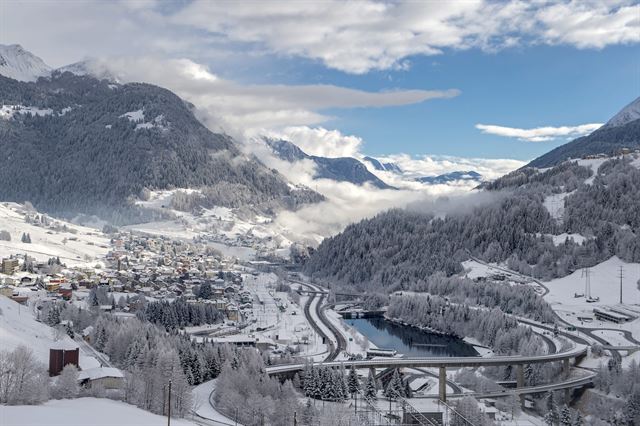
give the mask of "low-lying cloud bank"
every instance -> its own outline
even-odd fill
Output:
[[[459,95],[457,90],[410,90],[379,92],[368,92],[335,86],[319,85],[286,86],[278,85],[244,85],[220,78],[206,67],[186,59],[167,60],[152,57],[118,58],[88,61],[87,66],[93,74],[116,76],[120,82],[142,81],[168,88],[195,105],[200,119],[213,131],[220,131],[236,136],[246,154],[255,156],[267,166],[278,170],[292,183],[306,186],[324,195],[328,200],[319,204],[307,206],[295,212],[281,212],[271,225],[274,232],[285,236],[291,240],[317,244],[325,237],[338,233],[347,225],[391,208],[404,207],[413,203],[426,203],[444,195],[458,197],[468,193],[477,183],[473,181],[461,181],[440,185],[425,185],[415,181],[416,177],[431,176],[454,171],[475,170],[489,180],[520,167],[525,162],[514,160],[476,159],[440,156],[426,156],[414,157],[404,154],[389,155],[380,159],[385,162],[393,162],[403,170],[402,174],[374,170],[371,165],[365,162],[368,168],[386,182],[399,189],[379,189],[369,185],[362,186],[325,179],[315,179],[315,164],[308,160],[291,163],[278,159],[260,139],[265,136],[289,140],[311,155],[330,157],[351,157],[363,160],[363,140],[356,135],[344,135],[340,131],[327,129],[318,125],[328,119],[321,111],[330,108],[381,107],[410,104],[437,98],[447,98]]]

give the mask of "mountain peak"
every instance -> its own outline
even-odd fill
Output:
[[[640,96],[626,106],[607,122],[604,127],[617,127],[622,126],[630,122],[635,120],[640,119]]]
[[[0,75],[21,81],[36,81],[39,77],[49,75],[52,69],[39,57],[26,50],[20,44],[6,45],[0,44]]]

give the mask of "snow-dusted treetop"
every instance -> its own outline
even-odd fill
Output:
[[[40,58],[27,51],[17,44],[11,45],[6,45],[0,44],[0,75],[21,81],[36,81],[38,77],[49,75],[52,69]]]
[[[626,106],[606,123],[605,127],[616,127],[624,125],[635,120],[640,119],[640,97],[636,98],[636,99]]]

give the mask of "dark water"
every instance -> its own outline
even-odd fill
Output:
[[[390,349],[395,349],[398,353],[403,354],[407,357],[446,357],[479,356],[472,346],[457,338],[423,331],[413,327],[405,326],[388,321],[383,318],[362,318],[360,319],[345,319],[346,323],[354,327],[379,348]]]

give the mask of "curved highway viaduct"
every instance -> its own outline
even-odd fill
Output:
[[[491,366],[516,366],[517,388],[524,388],[524,366],[530,364],[556,362],[562,362],[565,378],[569,375],[570,363],[572,359],[578,360],[587,355],[587,346],[579,346],[571,350],[559,353],[534,356],[506,356],[484,357],[396,358],[365,360],[354,360],[291,364],[268,367],[266,371],[268,375],[278,375],[295,373],[304,369],[306,365],[333,367],[349,367],[374,369],[379,368],[409,368],[430,367],[439,369],[439,399],[444,402],[446,398],[446,368],[454,368]]]

